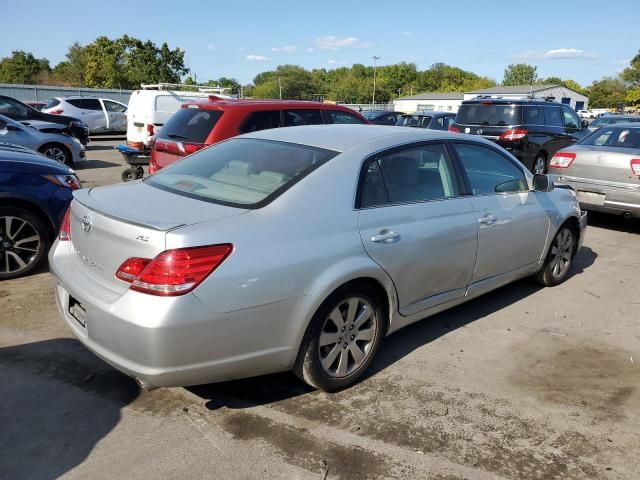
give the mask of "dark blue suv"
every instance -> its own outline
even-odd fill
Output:
[[[63,164],[45,157],[32,150],[14,145],[0,143],[0,280],[17,277],[29,273],[38,267],[46,257],[49,248],[59,229],[71,201],[73,190],[80,188],[80,183],[73,170]]]

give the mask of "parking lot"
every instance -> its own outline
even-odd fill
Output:
[[[0,283],[0,393],[0,478],[301,478],[424,478],[441,480],[506,478],[521,479],[579,478],[636,479],[640,470],[640,323],[638,285],[640,274],[640,223],[602,215],[590,215],[590,227],[569,279],[558,287],[545,289],[523,280],[409,327],[385,339],[367,377],[355,386],[334,395],[312,390],[288,373],[196,387],[140,391],[134,381],[101,362],[75,341],[57,314],[50,275],[45,269],[33,275]],[[114,148],[123,138],[98,138],[89,143],[86,161],[76,169],[85,188],[119,182],[125,164]]]

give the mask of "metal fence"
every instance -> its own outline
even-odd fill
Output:
[[[132,90],[109,89],[103,89],[79,87],[68,87],[37,85],[15,84],[0,84],[0,95],[5,95],[26,102],[47,102],[53,97],[61,97],[78,95],[109,98],[120,102],[128,105],[128,103]]]
[[[369,111],[394,111],[394,104],[392,103],[387,104],[379,103],[374,104],[370,103],[364,104],[341,104],[339,105],[347,107],[360,112]]]

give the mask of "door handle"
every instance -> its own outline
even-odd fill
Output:
[[[489,214],[486,214],[477,221],[481,224],[489,226],[497,221],[497,217],[493,215]]]
[[[400,238],[400,234],[392,231],[383,230],[378,234],[371,237],[371,242],[382,243],[393,243]]]

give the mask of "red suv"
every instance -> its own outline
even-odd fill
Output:
[[[363,124],[370,123],[362,116],[349,108],[336,105],[305,101],[271,100],[229,100],[211,96],[208,101],[202,102],[185,103],[166,123],[159,132],[152,149],[148,173],[153,173],[185,156],[195,152],[207,146],[237,135],[271,128],[320,124]]]

